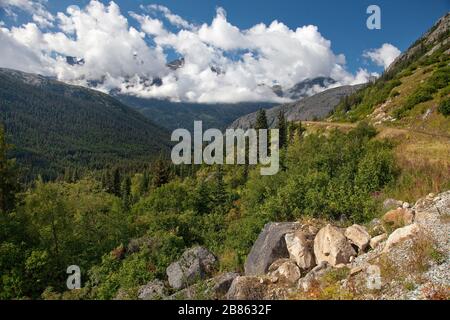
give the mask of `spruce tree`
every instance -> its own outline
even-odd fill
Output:
[[[153,187],[157,188],[165,184],[169,181],[169,168],[165,162],[161,157],[160,159],[156,160],[156,161],[153,166]]]
[[[18,181],[17,172],[14,160],[7,159],[7,152],[12,148],[6,141],[5,130],[0,124],[0,212],[3,213],[8,212],[14,209],[16,198],[16,193],[18,190]]]
[[[287,146],[287,124],[284,111],[280,111],[278,115],[278,119],[279,139],[279,148],[281,149]]]
[[[127,177],[123,179],[121,187],[121,195],[124,209],[127,210],[131,209],[130,208],[131,202],[131,179],[128,175]]]
[[[114,171],[113,176],[112,193],[118,197],[120,197],[121,193],[121,178],[120,171],[117,167]]]
[[[268,123],[267,119],[266,112],[264,109],[260,109],[257,114],[257,117],[255,127],[256,130],[263,129],[268,129]]]

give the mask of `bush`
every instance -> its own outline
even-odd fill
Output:
[[[447,117],[448,116],[450,115],[450,98],[445,98],[440,104],[438,110],[440,113]]]

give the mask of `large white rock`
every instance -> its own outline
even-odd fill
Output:
[[[306,270],[310,269],[315,266],[315,259],[313,251],[313,241],[308,240],[304,232],[299,230],[293,233],[286,234],[285,237],[286,244],[290,257],[290,259],[294,260],[301,269]]]
[[[355,245],[361,250],[365,250],[367,247],[369,243],[371,238],[369,234],[366,229],[362,226],[355,224],[346,229],[345,232],[345,236],[349,239],[351,243]]]
[[[383,250],[383,252],[387,252],[395,245],[408,239],[414,238],[414,237],[418,236],[421,231],[421,229],[418,224],[412,224],[401,228],[397,229],[389,236],[387,241]]]
[[[356,252],[355,251],[343,233],[340,229],[329,224],[320,230],[316,236],[314,242],[314,251],[316,259],[316,263],[320,264],[323,262],[328,262],[331,266],[335,266],[339,264],[344,263],[345,264],[349,262],[351,256],[355,256]]]

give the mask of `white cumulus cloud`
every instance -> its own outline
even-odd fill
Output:
[[[291,29],[282,22],[274,21],[268,25],[262,23],[244,30],[230,23],[224,9],[219,8],[211,23],[196,25],[171,12],[168,8],[160,5],[141,6],[141,12],[129,12],[126,17],[115,2],[106,4],[93,0],[83,8],[71,6],[64,12],[58,12],[52,21],[54,28],[47,30],[44,21],[32,21],[17,27],[0,27],[0,35],[5,41],[7,48],[0,48],[0,54],[5,52],[5,58],[0,59],[0,66],[14,68],[56,76],[60,80],[81,85],[90,86],[105,91],[115,89],[125,93],[143,97],[166,98],[176,101],[203,102],[207,103],[253,101],[286,101],[273,94],[272,85],[278,84],[287,89],[303,80],[320,76],[333,78],[338,82],[333,86],[366,82],[371,75],[365,70],[359,70],[356,75],[348,72],[345,66],[345,57],[332,51],[331,42],[323,37],[316,26],[309,25]],[[175,71],[167,67],[169,51],[184,59],[184,65]],[[79,63],[67,63],[66,56],[75,57]],[[20,2],[25,0],[0,0],[0,3]],[[385,51],[379,55],[385,59]],[[133,27],[131,21],[139,26]]]
[[[363,56],[373,61],[374,63],[387,69],[392,62],[401,54],[401,51],[397,48],[391,44],[387,43],[385,43],[379,48],[366,51]]]

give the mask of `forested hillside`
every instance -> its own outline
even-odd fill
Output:
[[[151,122],[140,114],[109,96],[96,91],[68,85],[39,76],[6,69],[0,69],[0,122],[4,124],[10,141],[16,147],[11,153],[23,167],[27,177],[34,177],[40,173],[46,180],[63,174],[66,168],[91,169],[102,169],[112,165],[119,166],[123,164],[130,167],[147,162],[163,151],[168,151],[170,137],[167,132]]]
[[[127,105],[134,108],[139,111],[150,120],[170,130],[181,128],[192,130],[194,121],[202,121],[204,128],[213,128],[224,129],[236,119],[243,115],[251,113],[260,109],[273,107],[275,104],[271,103],[257,102],[253,102],[229,104],[208,104],[194,103],[172,102],[167,100],[149,99],[142,98],[126,95],[118,95],[117,98]]]

